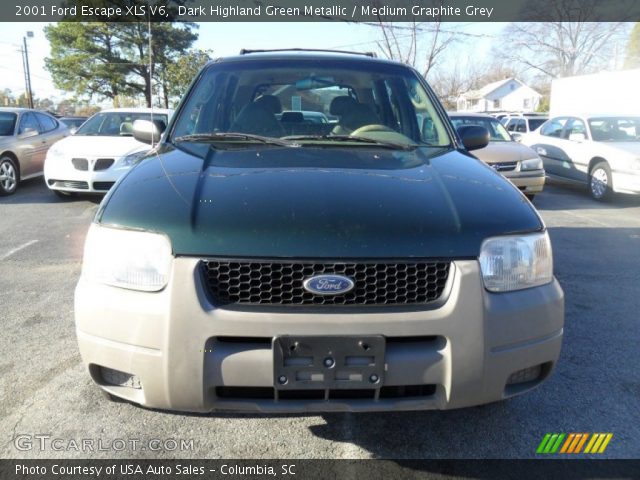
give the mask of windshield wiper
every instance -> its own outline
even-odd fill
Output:
[[[205,133],[185,135],[174,138],[173,141],[178,142],[212,142],[230,140],[247,140],[259,142],[265,144],[275,145],[287,147],[298,147],[299,145],[285,140],[281,140],[273,137],[269,137],[258,135],[234,132],[218,132],[216,133]]]
[[[317,140],[343,142],[355,142],[372,144],[378,146],[391,149],[410,150],[414,149],[419,145],[413,144],[402,144],[390,142],[364,137],[344,135],[295,135],[291,136],[283,137],[283,140]]]

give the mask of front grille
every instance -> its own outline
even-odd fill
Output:
[[[205,280],[213,302],[217,305],[303,305],[330,306],[353,305],[378,305],[389,306],[422,305],[435,301],[443,294],[450,270],[450,263],[442,261],[399,263],[292,263],[273,261],[235,261],[207,260],[202,262]],[[303,283],[307,278],[322,274],[332,274],[343,275],[352,279],[355,285],[351,291],[338,295],[317,295],[303,289]]]
[[[513,161],[511,162],[505,162],[493,163],[492,162],[491,167],[500,172],[512,171],[516,169],[518,163],[517,161]]]
[[[107,169],[112,166],[115,160],[112,158],[100,158],[95,161],[94,167],[94,171],[106,170]]]
[[[72,158],[71,161],[75,169],[82,171],[87,171],[88,169],[88,160],[85,158]]]
[[[280,401],[295,400],[318,400],[322,401],[341,400],[376,400],[376,389],[331,389],[327,391],[320,389],[298,390],[282,390],[278,392],[272,387],[240,387],[220,386],[215,389],[217,398],[233,400],[276,400]],[[409,399],[429,397],[435,394],[436,386],[431,384],[423,385],[382,386],[377,397],[383,399]]]
[[[84,190],[89,189],[88,182],[80,181],[71,181],[57,180],[49,180],[49,185],[61,188],[80,189]]]
[[[93,189],[96,190],[108,190],[113,186],[115,182],[93,182]]]

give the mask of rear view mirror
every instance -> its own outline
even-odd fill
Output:
[[[140,142],[150,144],[152,145],[158,142],[165,128],[164,122],[158,121],[143,120],[139,119],[134,121],[133,126],[133,135],[136,140]]]
[[[462,140],[465,149],[469,151],[483,148],[487,146],[489,142],[489,131],[483,127],[475,125],[460,126],[457,131]]]

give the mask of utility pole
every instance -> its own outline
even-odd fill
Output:
[[[30,72],[28,54],[27,42],[27,38],[33,38],[33,32],[28,30],[23,38],[24,64],[25,73],[26,93],[29,108],[32,109],[34,108],[33,95],[31,84]]]

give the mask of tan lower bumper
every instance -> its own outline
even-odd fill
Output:
[[[505,175],[514,185],[527,194],[536,194],[542,192],[545,182],[545,177],[544,172],[531,174],[519,172],[512,175]]]
[[[545,286],[507,294],[490,294],[483,289],[477,261],[455,261],[447,302],[438,308],[414,312],[382,311],[375,313],[278,313],[218,309],[210,304],[201,282],[196,259],[179,258],[175,260],[171,282],[163,292],[143,293],[95,284],[81,278],[76,291],[76,323],[81,354],[93,377],[104,389],[116,395],[149,407],[191,411],[227,410],[277,412],[402,410],[456,408],[496,401],[537,386],[550,372],[559,356],[563,324],[563,293],[556,281]],[[276,399],[267,397],[274,385],[274,368],[270,339],[282,335],[384,335],[387,339],[383,388],[393,392],[403,392],[405,386],[424,386],[421,396],[377,395],[373,398]],[[136,375],[142,388],[109,384],[100,376],[100,366]],[[506,386],[507,380],[514,372],[538,365],[543,365],[539,379],[526,384]],[[225,395],[229,392],[267,392],[266,397],[252,398]],[[249,342],[249,338],[265,340]]]

